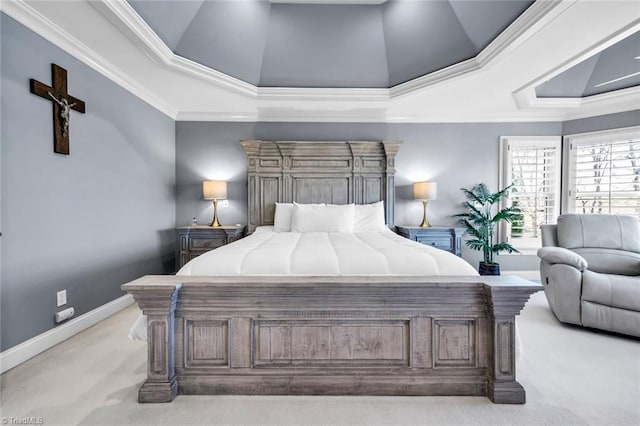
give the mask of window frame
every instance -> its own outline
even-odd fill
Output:
[[[589,132],[566,135],[562,138],[564,147],[563,154],[563,168],[567,172],[563,172],[562,181],[562,213],[576,213],[575,203],[572,200],[572,195],[575,191],[574,173],[573,166],[575,159],[577,150],[573,148],[581,144],[590,144],[596,142],[602,142],[613,139],[622,139],[640,137],[640,126],[632,126],[626,127]]]
[[[500,158],[499,181],[499,189],[505,188],[512,183],[511,151],[508,146],[519,145],[537,145],[541,147],[554,147],[556,150],[556,158],[555,171],[556,175],[555,200],[555,217],[562,213],[562,189],[564,180],[563,173],[563,149],[562,136],[558,135],[551,136],[500,136]],[[510,224],[503,222],[499,228],[499,240],[511,244],[523,254],[535,254],[537,249],[541,247],[541,242],[540,237],[536,238],[521,238],[513,239],[511,236],[511,228]],[[511,199],[508,198],[499,204],[501,209],[511,205]]]

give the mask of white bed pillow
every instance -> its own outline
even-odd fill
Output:
[[[292,217],[294,206],[294,204],[304,209],[325,206],[325,203],[315,204],[309,204],[287,203],[281,203],[275,202],[275,208],[274,221],[273,232],[291,232]]]
[[[363,205],[355,205],[355,217],[354,232],[383,231],[387,229],[385,222],[385,218],[384,205],[383,200],[375,203]]]
[[[291,221],[293,209],[293,203],[279,203],[275,203],[274,225],[273,232],[291,232]]]
[[[355,215],[355,207],[353,204],[343,205],[326,205],[311,207],[305,207],[294,203],[292,218],[291,229],[294,232],[306,233],[307,232],[341,232],[352,233],[354,229]]]

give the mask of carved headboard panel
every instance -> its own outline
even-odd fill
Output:
[[[305,141],[252,141],[240,141],[248,157],[248,231],[253,232],[257,226],[273,224],[276,202],[322,203],[341,204],[366,204],[384,200],[387,225],[394,226],[395,187],[394,182],[394,161],[401,142],[397,141],[372,142],[366,141],[317,142]]]

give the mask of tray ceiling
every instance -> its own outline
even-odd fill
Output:
[[[0,10],[90,67],[176,120],[324,122],[494,122],[561,121],[638,109],[640,85],[582,97],[538,95],[535,90],[598,54],[593,70],[608,61],[608,49],[640,32],[640,10],[636,2],[609,0],[539,0],[532,3],[506,28],[493,38],[482,22],[495,17],[462,12],[455,3],[432,0],[389,1],[375,5],[307,5],[237,0],[234,7],[246,7],[240,25],[227,14],[227,19],[208,22],[210,26],[228,26],[234,33],[225,36],[232,46],[248,46],[236,60],[218,39],[203,42],[229,63],[260,63],[260,71],[252,71],[257,85],[188,59],[174,51],[188,38],[189,29],[206,5],[230,2],[213,0],[160,1],[152,11],[170,21],[159,36],[127,0],[1,0]],[[353,87],[314,87],[299,86],[268,87],[263,69],[276,70],[278,57],[267,64],[272,38],[286,28],[272,29],[259,11],[266,7],[271,18],[274,8],[286,6],[295,18],[300,7],[333,8],[338,17],[335,22],[348,22],[351,32],[346,35],[338,30],[327,32],[321,24],[329,22],[328,18],[317,18],[319,30],[310,19],[307,26],[297,27],[300,40],[283,40],[298,47],[322,33],[320,46],[329,44],[333,55],[346,51],[342,45],[354,47],[351,55],[368,64],[374,59],[386,62],[387,82],[366,69],[359,74],[368,83]],[[424,36],[441,23],[429,21],[426,13],[397,13],[397,35],[385,27],[391,5],[437,3],[456,17],[458,28],[463,28],[468,41],[462,45],[481,51],[471,58],[432,72],[422,61],[420,52],[450,43],[440,35]],[[384,39],[384,58],[367,50],[376,44],[369,41],[357,43],[346,36],[363,41],[362,33],[370,28],[347,11],[355,7],[380,11],[378,40]],[[331,79],[343,70],[362,71],[361,61],[332,60]],[[283,64],[304,76],[303,64],[291,62],[295,49],[280,48]],[[399,67],[395,54],[402,55],[405,45],[418,56],[406,58],[407,68]],[[421,45],[412,44],[400,37],[416,32],[422,34]],[[506,5],[510,0],[491,2],[478,1],[458,2],[465,7],[473,4]],[[411,68],[427,74],[393,86],[389,86],[411,75]],[[32,77],[46,78],[47,71],[42,74],[35,71]],[[251,49],[260,53],[257,57],[244,54]],[[295,25],[282,17],[284,27]],[[327,78],[320,73],[309,72],[310,76]],[[377,80],[383,87],[370,87]],[[270,78],[277,78],[276,72],[269,72]],[[375,14],[364,12],[368,20]],[[263,41],[257,47],[251,40]],[[394,80],[403,71],[405,77]],[[341,19],[341,14],[354,19]]]
[[[544,83],[536,87],[536,95],[540,97],[585,97],[629,88],[640,85],[640,31],[628,37],[575,65]]]
[[[131,6],[175,54],[259,87],[376,88],[389,88],[475,57],[534,2],[524,0],[496,1],[458,1],[389,1],[379,4],[291,4],[270,2],[266,0],[238,1],[180,1],[128,0]]]

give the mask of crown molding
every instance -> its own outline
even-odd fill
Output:
[[[241,112],[187,111],[179,112],[177,121],[219,121],[242,122],[305,122],[328,123],[378,123],[387,121],[386,108],[356,108],[344,110],[302,110],[291,108],[270,108],[248,113]]]
[[[494,60],[520,46],[523,42],[552,21],[558,16],[577,3],[578,0],[544,0],[542,1],[536,1],[523,13],[503,31],[486,47],[475,57],[480,67],[484,67]]]
[[[538,110],[554,110],[565,111],[564,115],[564,119],[576,119],[619,112],[635,110],[640,108],[640,87],[638,86],[586,97],[577,98],[559,98],[537,97],[534,87],[532,86],[513,94],[516,102],[521,109]]]
[[[317,123],[473,123],[520,122],[556,122],[563,121],[564,117],[556,112],[542,111],[535,111],[530,113],[516,114],[467,114],[454,116],[448,115],[426,114],[418,113],[414,114],[392,113],[383,108],[377,109],[357,109],[338,111],[302,111],[293,109],[281,108],[248,113],[244,112],[196,111],[182,111],[178,113],[176,120],[181,121],[249,122],[294,122]]]
[[[565,119],[577,119],[620,112],[637,110],[640,109],[640,86],[636,86],[629,88],[581,98],[581,103],[578,109],[574,111],[570,110],[566,112]]]
[[[259,100],[272,100],[276,101],[287,100],[293,101],[298,100],[307,100],[311,99],[322,100],[356,101],[383,102],[388,102],[390,99],[390,89],[378,88],[302,88],[280,87],[257,87],[257,96]]]
[[[83,63],[122,87],[171,118],[175,119],[177,111],[166,104],[160,99],[142,86],[137,84],[125,72],[109,63],[100,55],[72,36],[63,29],[34,9],[22,0],[1,0],[0,5],[0,10],[19,22],[42,37],[76,58]]]
[[[395,86],[390,89],[390,97],[394,99],[411,94],[445,81],[479,70],[481,67],[476,58],[472,58],[465,61],[457,63],[445,68],[438,70],[426,75]]]
[[[474,57],[426,75],[395,86],[390,89],[390,98],[396,98],[407,95],[428,87],[481,69],[516,48],[532,35],[574,4],[576,0],[565,1],[559,0],[550,0],[548,1],[537,1],[533,4],[486,47]]]
[[[538,1],[533,4],[506,29],[475,57],[387,89],[345,88],[311,88],[277,87],[271,88],[259,87],[174,54],[126,0],[95,0],[90,3],[150,57],[157,62],[215,85],[261,100],[312,101],[316,100],[359,101],[388,101],[394,98],[409,95],[415,92],[442,82],[479,70],[504,54],[515,48],[561,13],[574,4],[576,0],[556,0]]]
[[[175,54],[137,13],[126,0],[96,0],[89,3],[102,14],[119,30],[149,57],[158,63],[218,86],[246,95],[253,97],[257,96],[257,87],[241,80]]]
[[[509,114],[505,113],[497,114],[484,114],[480,113],[474,114],[460,114],[453,117],[451,115],[423,114],[395,114],[391,113],[387,115],[385,122],[390,123],[508,123],[531,122],[558,122],[563,121],[563,117],[556,112],[542,111],[521,113]]]

